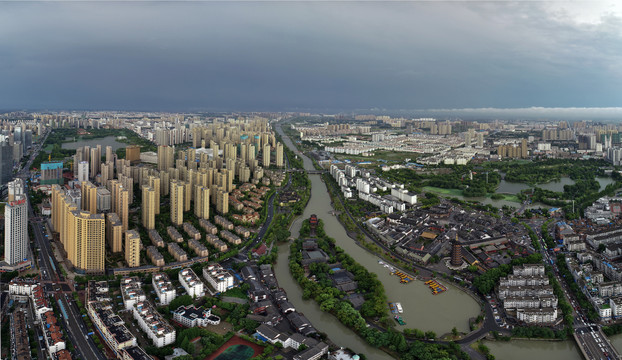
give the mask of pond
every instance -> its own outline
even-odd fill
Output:
[[[106,137],[93,139],[81,140],[76,141],[72,142],[63,143],[61,147],[64,149],[77,149],[81,147],[88,146],[94,149],[98,145],[102,145],[102,150],[105,150],[106,146],[111,146],[114,152],[115,151],[120,148],[124,148],[130,144],[128,144],[117,141],[115,136],[108,136]]]

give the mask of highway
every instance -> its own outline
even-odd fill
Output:
[[[77,359],[91,360],[95,359],[102,360],[107,360],[93,342],[91,338],[86,336],[87,333],[85,324],[75,304],[70,304],[63,292],[68,291],[69,287],[59,270],[59,266],[54,259],[54,255],[49,241],[43,232],[47,225],[45,221],[35,216],[32,206],[28,200],[29,208],[29,219],[31,219],[33,234],[35,245],[39,252],[37,260],[39,266],[41,277],[41,283],[47,293],[54,294],[53,298],[57,305],[59,299],[67,313],[67,318],[61,316],[69,337],[68,341],[74,345]],[[25,180],[29,178],[31,174],[29,170],[42,145],[47,137],[47,134],[45,138],[37,144],[25,166],[18,172],[17,176]],[[30,186],[26,190],[31,191]]]

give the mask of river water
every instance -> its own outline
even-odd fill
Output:
[[[508,342],[498,341],[484,341],[485,345],[488,346],[492,353],[497,359],[504,360],[547,359],[545,360],[584,360],[577,346],[573,340],[561,341],[514,340],[513,340]]]
[[[470,296],[451,286],[447,292],[434,297],[422,282],[416,281],[407,285],[401,285],[396,277],[390,275],[387,269],[378,264],[378,258],[358,246],[346,233],[344,229],[334,216],[329,214],[332,209],[326,188],[319,175],[310,175],[312,186],[312,195],[303,215],[292,224],[291,231],[293,238],[298,236],[301,223],[312,214],[316,214],[324,223],[325,232],[336,240],[337,245],[341,247],[382,281],[389,301],[401,302],[404,309],[403,317],[409,327],[434,331],[439,335],[448,332],[455,326],[460,331],[466,332],[468,328],[468,319],[479,314],[479,306]],[[365,354],[371,359],[392,359],[387,354],[368,345],[360,338],[331,315],[321,311],[313,300],[302,300],[302,290],[290,275],[288,265],[289,245],[280,245],[275,272],[279,285],[285,289],[290,300],[299,312],[303,312],[319,330],[325,333],[337,344]],[[508,342],[485,342],[497,359],[512,360],[535,359],[560,360],[579,360],[583,358],[573,340],[557,342],[553,341],[537,341],[516,340]],[[570,178],[563,178],[559,181],[539,186],[554,191],[562,191],[564,185],[574,183]],[[504,192],[516,192],[529,186],[525,184],[509,183],[502,181]],[[622,334],[611,338],[612,344],[618,348],[622,348]],[[297,153],[302,157],[305,169],[314,170],[311,160]],[[597,178],[602,188],[613,182],[611,178]],[[277,128],[287,146],[291,149],[296,149],[289,139]]]
[[[402,316],[409,328],[417,328],[425,331],[431,330],[440,335],[451,331],[454,326],[460,331],[468,332],[468,319],[478,315],[480,308],[477,302],[468,295],[443,281],[440,281],[450,289],[446,292],[438,295],[433,295],[428,287],[419,280],[406,285],[400,284],[399,279],[378,263],[378,258],[357,245],[354,240],[348,237],[344,229],[335,216],[331,215],[332,208],[327,190],[319,175],[309,175],[312,185],[311,197],[303,215],[292,224],[291,231],[293,237],[297,237],[302,221],[314,214],[323,220],[325,232],[335,240],[337,245],[341,247],[357,261],[371,272],[375,273],[383,284],[389,301],[401,303],[404,310]],[[303,312],[319,330],[326,333],[335,343],[366,354],[372,358],[390,358],[376,349],[370,347],[350,330],[341,325],[334,317],[321,311],[315,302],[302,300],[302,292],[290,273],[288,266],[289,246],[281,245],[275,270],[278,282],[286,291],[290,300],[299,312]],[[313,163],[303,155],[305,169],[313,170]],[[294,150],[293,144],[281,133],[287,146]]]

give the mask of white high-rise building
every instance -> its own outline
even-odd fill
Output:
[[[18,178],[8,183],[8,201],[10,202],[15,200],[16,196],[25,194],[24,193],[24,183],[22,179]]]
[[[7,203],[5,207],[5,261],[10,265],[18,263],[26,260],[28,253],[28,248],[29,244],[28,237],[28,205],[25,195],[17,195],[15,200]]]
[[[89,180],[89,162],[85,161],[81,161],[78,165],[78,181],[81,183]]]

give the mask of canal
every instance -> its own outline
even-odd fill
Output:
[[[462,332],[468,332],[468,319],[478,315],[480,308],[477,302],[465,293],[445,282],[441,281],[450,291],[434,296],[429,288],[419,280],[406,285],[399,284],[399,279],[378,263],[379,259],[356,244],[354,240],[348,237],[344,229],[335,216],[331,215],[332,208],[327,190],[319,175],[309,175],[312,185],[311,197],[303,215],[294,222],[291,228],[292,237],[297,237],[302,221],[315,213],[324,223],[324,228],[327,234],[335,239],[336,243],[368,270],[376,274],[384,286],[389,301],[401,303],[404,310],[402,316],[409,328],[416,328],[426,331],[431,330],[440,335],[450,332],[453,327]],[[341,325],[333,316],[322,312],[313,301],[304,301],[300,289],[291,276],[288,267],[289,246],[280,246],[275,272],[278,282],[286,290],[290,300],[298,310],[306,315],[320,331],[325,332],[335,343],[365,354],[372,358],[390,358],[379,350],[370,347],[350,330]],[[297,154],[303,158],[305,169],[313,170],[313,164],[307,157]],[[291,149],[296,149],[289,139],[277,128],[287,146]]]
[[[488,346],[491,352],[497,359],[508,360],[541,359],[554,360],[584,360],[574,340],[558,341],[519,340],[513,340],[508,342],[498,341],[484,341],[485,345]]]

